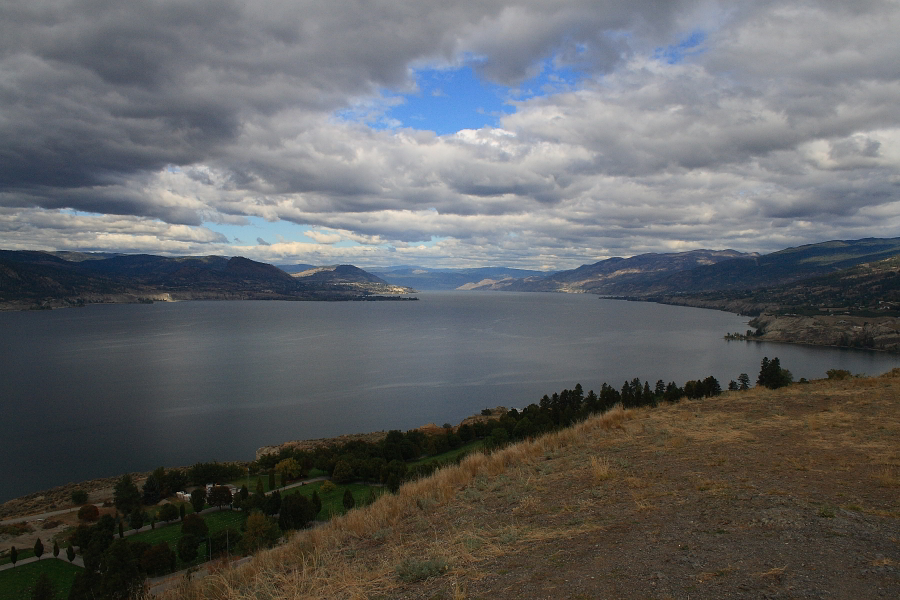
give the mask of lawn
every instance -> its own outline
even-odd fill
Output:
[[[343,497],[346,489],[350,489],[357,507],[369,503],[372,493],[377,497],[386,491],[385,487],[354,483],[336,486],[333,491],[326,493],[322,492],[323,480],[312,483],[281,491],[282,497],[293,494],[299,493],[311,498],[313,492],[317,492],[322,502],[322,509],[317,517],[318,520],[327,520],[336,515],[344,514],[346,511],[343,505]]]
[[[167,542],[174,551],[181,536],[181,521],[175,521],[165,527],[157,525],[156,529],[147,530],[126,538],[130,541],[142,541],[153,545],[163,542]],[[209,529],[210,534],[229,528],[240,530],[246,517],[246,513],[228,510],[210,512],[202,515]],[[190,563],[183,563],[179,557],[176,569],[180,570],[206,561],[207,543],[203,542],[199,546],[197,559]]]
[[[40,561],[19,566],[13,569],[0,571],[0,597],[4,600],[30,600],[34,586],[41,573],[46,573],[50,579],[56,594],[56,599],[63,600],[68,597],[69,591],[75,576],[82,569],[67,562],[51,558],[46,558]]]
[[[460,456],[479,450],[484,446],[484,440],[475,440],[461,446],[460,447],[438,455],[426,457],[418,460],[408,462],[406,466],[410,467],[437,462],[448,463],[452,463],[458,460]]]
[[[17,561],[21,561],[22,559],[29,558],[34,556],[33,548],[29,547],[30,548],[17,548]],[[10,556],[7,554],[0,559],[0,565],[7,564],[11,562]],[[44,553],[45,555],[52,554],[52,544],[48,550],[45,544]]]

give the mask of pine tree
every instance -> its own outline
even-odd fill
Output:
[[[44,547],[39,537],[35,542],[33,550],[34,550],[34,554],[39,560],[44,552]]]

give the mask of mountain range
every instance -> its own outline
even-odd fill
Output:
[[[19,251],[0,251],[0,307],[13,308],[69,306],[88,303],[199,299],[292,299],[296,300],[355,299],[409,293],[415,290],[475,290],[569,292],[717,308],[753,315],[766,311],[796,312],[841,307],[857,311],[891,310],[900,305],[900,238],[870,238],[858,240],[839,240],[795,247],[764,255],[730,250],[697,250],[675,253],[648,253],[627,258],[613,257],[573,269],[549,273],[504,267],[441,269],[404,265],[363,270],[352,265],[320,266],[305,264],[275,266],[241,257],[171,257],[99,253]]]
[[[48,308],[110,302],[146,302],[158,300],[226,299],[339,300],[371,298],[378,294],[399,294],[413,291],[388,284],[379,278],[350,265],[309,269],[292,275],[273,265],[239,257],[204,256],[175,258],[149,255],[129,255],[26,251],[0,251],[0,307],[16,309],[41,307]]]

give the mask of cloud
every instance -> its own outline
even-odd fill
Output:
[[[270,246],[271,244],[267,242],[263,239],[261,237],[257,237],[257,243],[262,246]]]
[[[748,2],[735,7],[704,0],[618,2],[593,0],[456,3],[443,1],[358,3],[343,0],[304,7],[267,0],[210,0],[157,3],[68,2],[38,3],[13,0],[0,7],[0,164],[0,247],[234,254],[318,262],[413,262],[568,267],[613,255],[707,247],[765,251],[825,239],[900,235],[900,74],[898,70],[900,10],[894,2]],[[508,101],[515,110],[493,126],[441,136],[409,128],[372,129],[401,92],[414,90],[413,71],[423,66],[453,67],[466,64],[492,82],[514,86],[543,69],[572,68],[582,79],[528,99]],[[304,234],[314,243],[234,244],[213,230],[215,224],[246,225],[252,217],[313,227]],[[685,39],[703,40],[689,52],[674,52]]]

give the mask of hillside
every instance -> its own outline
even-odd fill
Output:
[[[214,256],[172,258],[152,255],[88,255],[80,253],[64,253],[0,251],[0,309],[51,308],[97,303],[213,299],[339,300],[364,298],[372,294],[406,293],[412,290],[389,286],[375,276],[348,265],[330,269],[340,273],[340,277],[296,278],[274,266],[240,257],[229,258]]]
[[[465,289],[513,291],[547,291],[587,293],[609,296],[646,298],[650,296],[691,294],[728,290],[743,291],[786,284],[810,278],[822,276],[862,264],[881,260],[900,254],[900,239],[871,239],[845,241],[839,240],[791,248],[765,255],[743,253],[731,250],[697,250],[678,253],[637,255],[629,258],[615,257],[544,277],[508,278],[471,284]]]
[[[172,590],[164,597],[192,599],[297,598],[724,598],[900,598],[900,432],[900,369],[885,376],[799,384],[778,390],[756,389],[642,410],[614,410],[569,429],[486,455],[471,455],[457,467],[445,469],[317,529],[296,534],[286,545],[258,555],[248,564]]]
[[[455,269],[437,269],[414,266],[396,266],[396,267],[371,268],[372,272],[392,284],[410,287],[420,290],[445,290],[464,289],[468,286],[474,286],[486,280],[497,281],[502,280],[528,278],[543,278],[549,274],[540,271],[498,267],[467,268]]]

